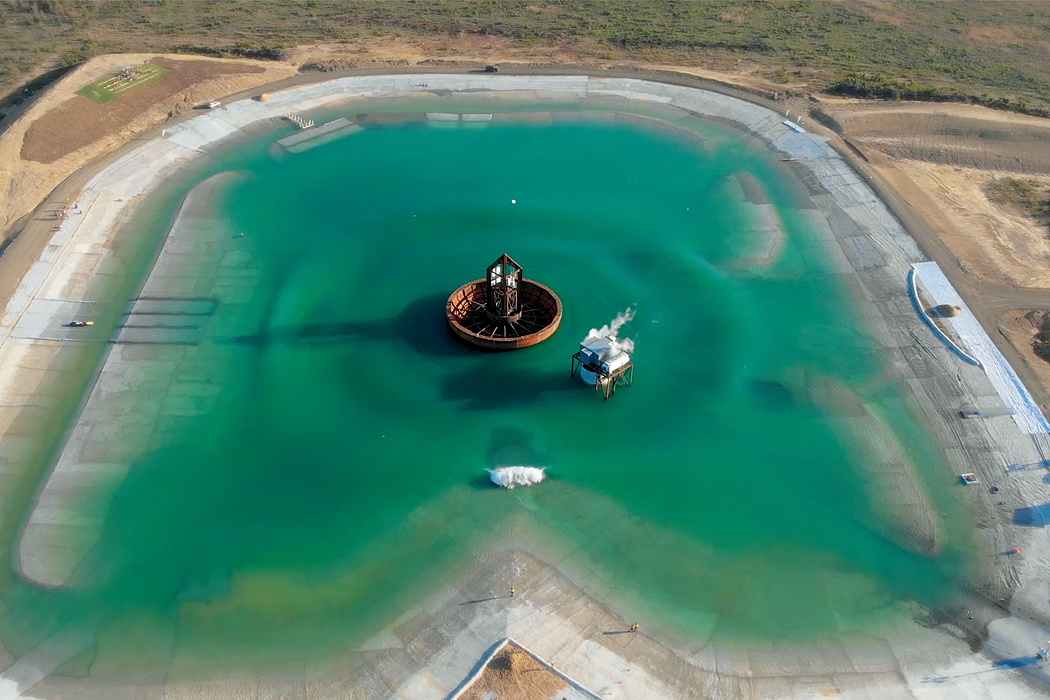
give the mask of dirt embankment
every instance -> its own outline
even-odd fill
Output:
[[[989,182],[1009,176],[1050,184],[1050,120],[964,105],[904,103],[890,104],[823,98],[821,108],[843,137],[868,160],[927,224],[958,261],[959,266],[986,284],[1024,288],[1050,288],[1050,238],[1045,224],[1011,207],[992,202],[987,195]]]
[[[1001,333],[1025,359],[1041,383],[1050,388],[1050,311],[1044,310],[1031,311],[1013,310],[1003,314],[1000,320],[999,329]]]
[[[189,107],[296,74],[295,67],[282,63],[246,60],[228,61],[182,56],[161,57],[143,54],[104,56],[92,59],[54,84],[24,113],[0,133],[0,242],[17,233],[11,230],[12,225],[30,213],[64,180],[88,163],[126,143],[140,133],[156,126]],[[75,94],[77,90],[130,64],[140,64],[148,61],[160,63],[170,71],[163,79],[137,87],[102,106]]]
[[[160,79],[132,89],[118,98],[104,104],[99,104],[79,95],[74,95],[32,123],[25,133],[20,154],[23,159],[45,163],[52,163],[114,133],[118,133],[146,113],[163,111],[164,107],[171,105],[166,115],[174,116],[198,106],[193,100],[200,92],[196,86],[231,76],[266,73],[262,66],[225,61],[176,60],[159,58],[152,62],[170,72]]]
[[[823,98],[823,107],[841,127],[841,132],[856,144],[880,151],[892,157],[961,167],[1025,173],[1050,174],[1050,120],[966,105],[913,103],[890,103]]]
[[[964,273],[954,281],[987,328],[996,325],[1013,350],[1007,356],[1022,359],[1027,368],[1017,366],[1045,409],[1050,412],[1050,362],[1035,350],[1043,313],[1050,310],[1050,233],[1045,219],[994,194],[1003,182],[1020,181],[1040,192],[1050,190],[1050,120],[965,105],[913,103],[880,103],[823,97],[819,110],[826,116],[821,121],[843,137],[895,191],[936,240],[927,247],[943,266],[956,268]]]
[[[1003,172],[931,163],[901,158],[892,164],[894,184],[914,207],[922,209],[927,222],[939,225],[941,238],[968,272],[988,283],[1023,288],[1050,288],[1050,238],[1046,225],[1013,207],[992,202],[987,195],[987,185],[1004,176]],[[1050,185],[1050,175],[1033,176],[1026,177]]]

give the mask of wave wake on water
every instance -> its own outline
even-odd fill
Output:
[[[508,466],[488,470],[490,481],[497,486],[510,489],[520,486],[528,486],[542,482],[545,477],[545,467],[517,466]]]

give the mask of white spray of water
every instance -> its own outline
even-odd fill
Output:
[[[539,483],[545,479],[545,467],[517,466],[507,466],[489,470],[490,480],[495,485],[512,490],[517,486],[528,486]]]
[[[636,310],[632,307],[628,307],[624,312],[620,313],[608,324],[598,329],[591,329],[584,341],[584,345],[596,339],[607,338],[612,341],[609,357],[614,357],[622,353],[632,354],[634,350],[634,339],[626,338],[622,339],[618,338],[618,334],[622,327],[634,318]]]

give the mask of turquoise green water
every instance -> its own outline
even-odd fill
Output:
[[[508,535],[556,558],[625,608],[686,635],[715,632],[726,639],[807,638],[871,628],[907,610],[907,601],[943,605],[967,564],[960,554],[969,535],[950,503],[932,493],[947,543],[937,556],[921,554],[895,534],[862,469],[866,452],[836,429],[831,395],[867,405],[914,463],[933,474],[939,468],[863,328],[841,314],[849,299],[797,208],[804,204],[771,157],[751,151],[728,133],[710,131],[704,145],[628,125],[494,125],[477,129],[440,129],[417,125],[377,127],[290,157],[253,144],[229,153],[226,167],[249,174],[222,192],[215,214],[230,221],[253,282],[224,298],[194,354],[176,372],[200,374],[217,389],[216,408],[168,427],[164,446],[139,458],[113,498],[101,541],[65,592],[19,587],[8,592],[7,638],[25,644],[63,626],[85,626],[99,635],[97,653],[116,667],[132,653],[140,665],[163,657],[173,641],[203,664],[309,656],[358,643],[475,563],[474,555]],[[480,354],[457,345],[444,329],[444,299],[505,250],[561,296],[566,313],[559,333],[540,346],[514,354]],[[568,374],[570,357],[585,334],[630,305],[638,312],[624,333],[637,341],[635,383],[606,403]],[[736,173],[749,173],[784,221],[786,240],[775,260],[753,262],[767,243],[745,232],[747,217],[734,193]],[[547,482],[511,492],[488,487],[484,469],[502,464],[548,466]]]

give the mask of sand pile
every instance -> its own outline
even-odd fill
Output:
[[[957,317],[961,311],[961,307],[947,304],[942,304],[935,306],[933,310],[939,317],[952,318]]]
[[[545,700],[556,697],[559,692],[569,693],[571,689],[568,683],[523,649],[513,644],[508,644],[489,661],[480,677],[461,695],[461,700]]]

